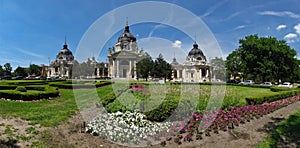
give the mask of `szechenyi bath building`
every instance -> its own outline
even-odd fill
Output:
[[[207,62],[206,56],[203,54],[202,50],[198,48],[198,44],[196,42],[193,44],[193,48],[189,51],[187,58],[186,56],[186,61],[181,64],[177,62],[175,56],[171,64],[173,68],[173,79],[174,81],[183,82],[210,82],[212,79],[212,74],[211,69],[212,69],[211,65]]]
[[[127,22],[123,34],[120,35],[116,44],[115,43],[115,48],[109,49],[108,58],[108,63],[109,67],[108,69],[110,77],[115,78],[136,78],[136,63],[144,57],[144,54],[143,50],[139,51],[138,46],[136,39],[130,32],[129,27]],[[211,67],[201,49],[198,48],[198,44],[195,42],[192,49],[189,52],[187,58],[186,56],[186,61],[181,64],[177,62],[175,56],[171,64],[173,68],[173,81],[188,82],[208,82],[212,80]]]
[[[128,23],[126,23],[124,31],[118,38],[117,42],[114,47],[109,49],[108,56],[108,63],[103,63],[107,69],[107,73],[101,71],[99,67],[98,68],[99,63],[93,57],[90,61],[90,65],[94,67],[94,73],[87,77],[86,76],[83,78],[99,78],[103,77],[118,78],[124,78],[135,79],[137,78],[136,69],[136,63],[145,57],[145,52],[138,49],[138,44],[136,38],[130,32],[129,28]],[[206,57],[195,41],[192,48],[187,55],[186,60],[182,63],[177,63],[175,56],[171,63],[173,70],[172,81],[191,83],[204,82],[209,82],[213,80],[212,69],[211,65],[207,61]],[[71,78],[72,76],[72,68],[75,60],[73,55],[66,42],[61,50],[60,50],[55,59],[46,69],[47,76],[58,76],[62,77]]]
[[[53,76],[59,76],[69,78],[71,77],[71,73],[74,59],[74,57],[72,53],[68,48],[68,46],[65,41],[65,44],[63,45],[63,49],[61,49],[56,57],[55,61],[50,64],[47,70],[47,75],[48,77]]]
[[[124,31],[118,38],[118,40],[116,44],[115,43],[115,48],[109,49],[108,56],[108,66],[109,76],[112,78],[136,78],[136,63],[144,57],[144,53],[143,50],[138,51],[138,45],[136,41],[136,39],[130,32],[129,27],[127,22]]]

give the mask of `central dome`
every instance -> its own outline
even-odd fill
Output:
[[[123,41],[131,42],[135,42],[136,40],[136,38],[131,34],[129,30],[129,27],[126,23],[125,29],[123,34],[119,36],[118,41],[119,42],[125,42]]]
[[[201,51],[198,47],[198,44],[195,42],[193,45],[193,49],[191,49],[191,50],[188,54],[189,57],[203,57],[206,62],[206,58],[203,53],[202,50]]]

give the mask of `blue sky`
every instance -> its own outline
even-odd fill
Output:
[[[8,62],[15,68],[18,66],[28,67],[30,63],[39,64],[49,64],[49,60],[53,61],[64,43],[65,36],[67,36],[67,42],[70,50],[75,54],[78,46],[82,38],[92,24],[105,14],[113,12],[116,8],[137,2],[133,0],[121,1],[87,0],[89,1],[75,0],[41,0],[43,1],[29,0],[24,1],[18,0],[0,0],[0,66]],[[238,41],[248,35],[257,34],[260,36],[270,36],[275,37],[281,40],[286,40],[291,47],[300,52],[300,1],[296,0],[254,0],[250,1],[242,0],[212,0],[208,1],[200,0],[175,0],[171,1],[163,1],[177,5],[191,12],[202,20],[210,30],[216,39],[221,49],[223,58],[239,46]],[[157,23],[148,23],[130,24],[131,18],[138,14],[134,12],[141,12],[143,8],[139,10],[133,10],[125,14],[128,18],[131,32],[138,38],[139,47],[151,52],[150,48],[157,48],[152,57],[157,56],[159,52],[165,53],[167,61],[173,56],[184,57],[180,60],[183,60],[186,54],[192,47],[194,38],[186,34],[177,28],[163,24]],[[106,42],[102,49],[98,49],[101,54],[93,53],[86,53],[90,56],[97,56],[99,61],[105,61],[107,53],[107,48],[113,46],[116,41],[118,36],[123,32],[123,27],[114,32]],[[114,23],[124,26],[127,18],[114,20]],[[204,36],[196,34],[196,39],[200,47],[205,47],[200,44]],[[181,52],[174,52],[166,49],[168,47],[181,49]],[[175,19],[185,21],[180,15],[172,15],[171,17]],[[106,31],[99,31],[100,36]],[[211,54],[207,59],[214,58]],[[205,49],[204,54],[208,51],[210,49]],[[183,22],[188,24],[193,22]],[[176,10],[172,10],[176,14]],[[164,49],[158,49],[160,47]]]

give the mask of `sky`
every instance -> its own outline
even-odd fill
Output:
[[[173,57],[177,58],[179,62],[183,62],[187,54],[192,48],[195,40],[208,59],[212,59],[215,56],[220,56],[224,58],[234,50],[239,47],[239,40],[249,35],[256,34],[261,37],[275,37],[280,40],[286,40],[289,45],[300,53],[300,0],[229,0],[174,0],[158,1],[112,0],[108,1],[104,0],[44,0],[40,1],[34,0],[0,0],[0,66],[10,62],[14,70],[17,66],[27,67],[31,64],[42,64],[49,65],[49,62],[54,61],[56,56],[63,46],[65,42],[65,37],[69,48],[79,60],[83,60],[89,57],[96,57],[99,62],[107,62],[107,49],[113,46],[117,41],[118,36],[122,34],[127,19],[132,34],[136,37],[139,46],[139,50],[143,49],[149,53],[155,59],[161,52],[167,61],[171,61]],[[148,3],[154,3],[153,7]]]

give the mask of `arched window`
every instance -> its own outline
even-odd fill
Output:
[[[198,62],[199,61],[203,59],[201,57],[197,57]]]

